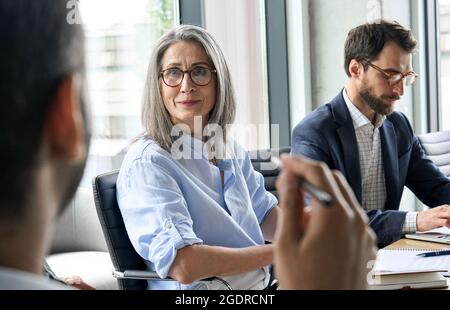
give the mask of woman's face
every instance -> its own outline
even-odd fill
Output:
[[[166,85],[162,77],[160,80],[161,91],[164,104],[171,117],[173,124],[187,124],[191,129],[191,133],[194,133],[194,119],[197,115],[202,118],[201,130],[207,123],[209,114],[215,105],[216,95],[216,75],[205,69],[214,69],[206,54],[204,48],[199,44],[195,42],[177,42],[168,48],[164,54],[161,63],[161,71],[163,71],[165,81],[172,85],[177,83],[170,83],[182,76],[183,78],[180,85],[173,87]],[[172,69],[179,69],[182,71],[191,70],[196,68],[191,74]],[[197,84],[202,84],[209,80],[209,75],[211,75],[211,81],[206,85],[202,86]],[[197,85],[191,78],[192,75]]]

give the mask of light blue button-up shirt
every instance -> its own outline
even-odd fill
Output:
[[[178,250],[188,245],[201,244],[234,248],[242,248],[265,244],[260,225],[273,207],[277,206],[277,199],[264,189],[264,177],[253,169],[249,156],[241,147],[234,143],[232,148],[227,151],[227,159],[219,160],[217,167],[209,163],[203,151],[203,142],[186,135],[181,139],[188,139],[196,159],[173,159],[171,155],[152,140],[142,140],[135,143],[128,152],[123,162],[117,181],[117,199],[130,240],[136,250],[147,262],[149,269],[155,271],[163,278],[167,277]],[[268,268],[225,279],[236,289],[260,288],[268,283]],[[149,281],[150,289],[173,289],[212,288],[200,283],[196,283],[186,286],[177,282]],[[221,171],[224,171],[224,182],[222,187]]]

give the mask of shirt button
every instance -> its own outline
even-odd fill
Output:
[[[165,228],[169,230],[170,229],[172,228],[172,224],[170,223],[166,223],[165,226]]]

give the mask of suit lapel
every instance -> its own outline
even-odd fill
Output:
[[[346,126],[338,129],[338,135],[340,139],[343,151],[344,158],[344,162],[346,173],[347,179],[351,187],[352,187],[359,202],[362,203],[362,187],[361,180],[362,180],[360,167],[359,160],[359,153],[356,141],[355,133],[353,127]]]
[[[341,144],[343,155],[345,171],[343,172],[348,182],[352,188],[359,202],[362,203],[362,180],[359,159],[359,154],[355,132],[352,120],[342,94],[342,92],[331,102],[331,107],[333,115],[338,127],[337,132]]]
[[[383,159],[386,188],[387,199],[386,200],[386,210],[395,210],[399,204],[398,198],[399,188],[398,190],[399,178],[398,158],[397,139],[396,134],[392,123],[387,119],[386,119],[381,128],[380,132],[381,136],[382,150],[382,155]]]

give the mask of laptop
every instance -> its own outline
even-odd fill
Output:
[[[445,227],[440,227],[442,228],[435,229],[427,232],[411,234],[406,234],[405,237],[409,239],[419,240],[424,241],[434,242],[446,244],[450,244],[450,229],[449,229]]]

